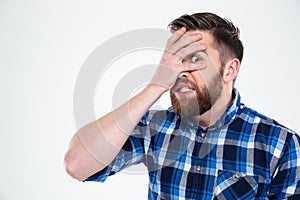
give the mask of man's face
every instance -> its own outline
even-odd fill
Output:
[[[182,63],[188,64],[192,64],[197,68],[197,63],[201,63],[201,65],[205,65],[206,68],[191,72],[185,72],[181,73],[175,84],[170,91],[171,102],[175,112],[185,117],[193,117],[199,115],[201,115],[211,109],[211,108],[220,97],[221,96],[223,87],[222,74],[219,73],[223,71],[222,70],[219,53],[214,44],[214,39],[212,35],[208,32],[202,31],[191,31],[186,33],[187,37],[192,34],[201,33],[203,38],[198,42],[205,44],[206,48],[205,52],[198,52],[183,59],[185,59]]]

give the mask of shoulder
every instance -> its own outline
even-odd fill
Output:
[[[180,117],[170,106],[170,108],[163,110],[148,110],[141,119],[138,124],[138,126],[155,126],[153,127],[159,126],[163,126],[163,124],[169,124],[179,122],[177,121],[181,118]]]
[[[251,127],[251,131],[252,133],[261,134],[265,136],[266,137],[278,137],[282,139],[284,138],[285,142],[290,140],[291,138],[296,137],[294,138],[299,138],[299,136],[296,132],[291,129],[280,123],[274,119],[255,110],[242,104],[241,104],[236,117],[237,121],[242,121],[245,127],[246,126]]]
[[[147,119],[147,121],[155,122],[156,121],[162,121],[169,120],[178,119],[179,117],[173,109],[172,107],[167,108],[169,109],[161,110],[148,110],[146,114],[143,117],[143,119]]]

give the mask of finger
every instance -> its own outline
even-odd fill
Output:
[[[199,71],[199,67],[198,65],[194,65],[189,63],[185,63],[183,64],[179,66],[178,65],[177,71],[178,69],[179,73],[186,72],[190,72]],[[203,63],[200,64],[202,69],[206,68],[207,66],[207,64]]]
[[[182,35],[184,36],[180,37],[178,41],[171,46],[168,50],[173,53],[175,53],[182,49],[182,48],[186,47],[192,43],[193,43],[202,39],[202,35],[200,34],[194,34],[190,36]]]
[[[172,46],[179,40],[181,36],[185,34],[186,30],[185,26],[184,28],[183,26],[182,28],[178,30],[168,39],[167,44],[165,49],[168,49]]]
[[[173,36],[168,39],[165,50],[162,57],[162,61],[167,61],[172,55],[172,54],[168,49],[177,42],[182,35],[186,32],[186,28],[184,27],[182,27],[182,28],[176,31],[173,35]]]
[[[186,47],[181,49],[175,54],[174,58],[173,58],[175,62],[181,62],[189,56],[195,53],[200,51],[204,51],[206,49],[206,45],[204,44],[202,44],[198,42],[193,42],[195,43],[192,43]]]

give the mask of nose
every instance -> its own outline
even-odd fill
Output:
[[[182,72],[179,74],[179,78],[188,78],[190,75],[190,73],[188,72]]]

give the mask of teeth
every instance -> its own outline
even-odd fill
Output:
[[[194,90],[188,87],[183,87],[178,91],[183,92],[192,91]]]

